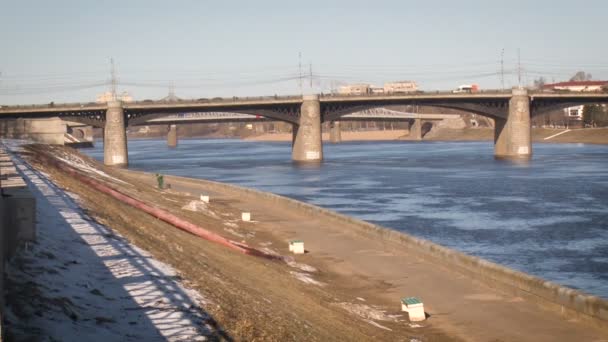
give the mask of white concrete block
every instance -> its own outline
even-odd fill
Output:
[[[411,322],[424,321],[426,318],[422,301],[415,297],[408,297],[401,300],[402,310],[408,313],[409,319]]]
[[[242,212],[242,221],[251,221],[251,213],[247,212]]]
[[[209,196],[205,195],[200,195],[200,200],[204,202],[205,203],[209,203]]]
[[[289,246],[289,251],[293,252],[295,254],[305,254],[304,243],[303,241],[295,240],[294,241],[290,241]]]

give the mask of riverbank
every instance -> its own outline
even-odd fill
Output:
[[[608,128],[561,129],[532,128],[531,137],[534,142],[558,143],[578,143],[601,144],[608,144]],[[441,128],[436,130],[431,130],[422,140],[441,141],[492,141],[494,138],[494,128],[469,128],[459,129]],[[385,131],[345,131],[341,133],[342,141],[369,141],[373,140],[377,141],[394,140],[411,140],[408,130],[387,130]],[[291,133],[279,133],[275,134],[265,134],[245,138],[245,140],[260,141],[291,141],[292,137]],[[329,133],[324,133],[322,137],[324,141],[329,141]]]
[[[404,336],[416,338],[446,340],[451,337],[469,340],[556,340],[556,336],[567,338],[602,336],[599,331],[578,319],[564,320],[551,304],[542,310],[534,299],[505,289],[495,290],[484,281],[424,253],[414,246],[408,246],[371,231],[362,231],[358,223],[341,220],[323,211],[315,212],[248,191],[199,180],[165,177],[173,189],[160,193],[152,188],[154,181],[150,174],[104,169],[111,176],[127,184],[115,184],[136,196],[145,198],[219,233],[244,241],[251,245],[288,255],[287,241],[294,238],[304,240],[310,253],[296,258],[300,269],[259,261],[224,251],[203,241],[198,241],[156,220],[149,219],[93,192],[58,172],[48,170],[60,183],[78,193],[89,211],[137,244],[173,265],[207,297],[213,298],[221,309],[208,308],[219,322],[235,335],[249,337],[264,333],[266,337],[306,336],[310,339],[337,338],[394,340]],[[431,318],[418,327],[407,325],[399,310],[399,298],[408,295],[420,295]],[[210,211],[193,212],[181,209],[196,200],[199,193],[211,194]],[[254,223],[239,222],[239,212],[252,211]],[[358,318],[360,323],[355,330],[346,322]],[[94,162],[82,157],[90,167],[100,167]],[[294,316],[299,319],[286,321],[279,318]],[[309,322],[308,327],[297,322]],[[251,323],[242,327],[242,321]]]
[[[384,131],[345,131],[341,132],[341,137],[343,141],[373,141],[392,140],[396,140],[408,135],[408,130],[386,130]],[[274,133],[272,134],[263,134],[244,138],[244,140],[261,141],[292,141],[292,133]],[[325,141],[329,141],[329,133],[323,133],[321,138]]]

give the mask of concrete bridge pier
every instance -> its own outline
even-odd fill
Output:
[[[333,143],[338,143],[342,141],[341,138],[341,133],[340,122],[338,121],[330,121],[330,133],[329,131],[330,138],[330,142]]]
[[[514,88],[512,92],[512,96],[509,102],[508,115],[506,120],[500,119],[495,119],[495,157],[503,159],[528,159],[532,156],[531,135],[530,110],[530,99],[526,89]]]
[[[321,130],[321,118],[320,103],[318,95],[304,95],[301,107],[299,125],[294,125],[293,135],[292,156],[292,160],[296,162],[321,162],[323,158]]]
[[[413,120],[413,123],[410,123],[409,133],[409,137],[414,140],[421,141],[422,139],[422,120],[418,118]]]
[[[172,148],[176,147],[178,143],[177,126],[174,124],[170,125],[169,124],[169,128],[167,138],[167,143],[168,147],[172,147]]]
[[[124,111],[120,101],[110,101],[108,104],[108,108],[106,114],[106,121],[104,131],[104,164],[110,166],[128,166],[128,160],[126,126]]]

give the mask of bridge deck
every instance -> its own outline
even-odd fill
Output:
[[[302,96],[278,96],[276,97],[265,97],[247,98],[239,97],[204,100],[186,100],[171,102],[150,100],[122,103],[125,111],[137,112],[184,111],[212,111],[219,108],[225,109],[260,108],[267,108],[275,106],[297,105],[302,102]],[[418,101],[430,105],[434,102],[456,101],[460,102],[467,101],[507,100],[511,97],[511,93],[501,92],[486,92],[471,94],[458,94],[442,92],[421,92],[423,93],[382,95],[323,95],[319,97],[320,102],[326,104],[355,103],[369,103],[404,102]],[[0,107],[0,117],[32,117],[65,115],[73,113],[98,113],[107,110],[107,104],[91,103],[74,103],[31,105],[5,106]],[[557,100],[565,102],[574,101],[608,101],[608,93],[558,93],[528,92],[532,100]]]

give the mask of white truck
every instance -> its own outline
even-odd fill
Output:
[[[451,92],[453,93],[475,93],[479,91],[478,85],[474,84],[469,84],[471,85],[461,85],[456,89]]]

